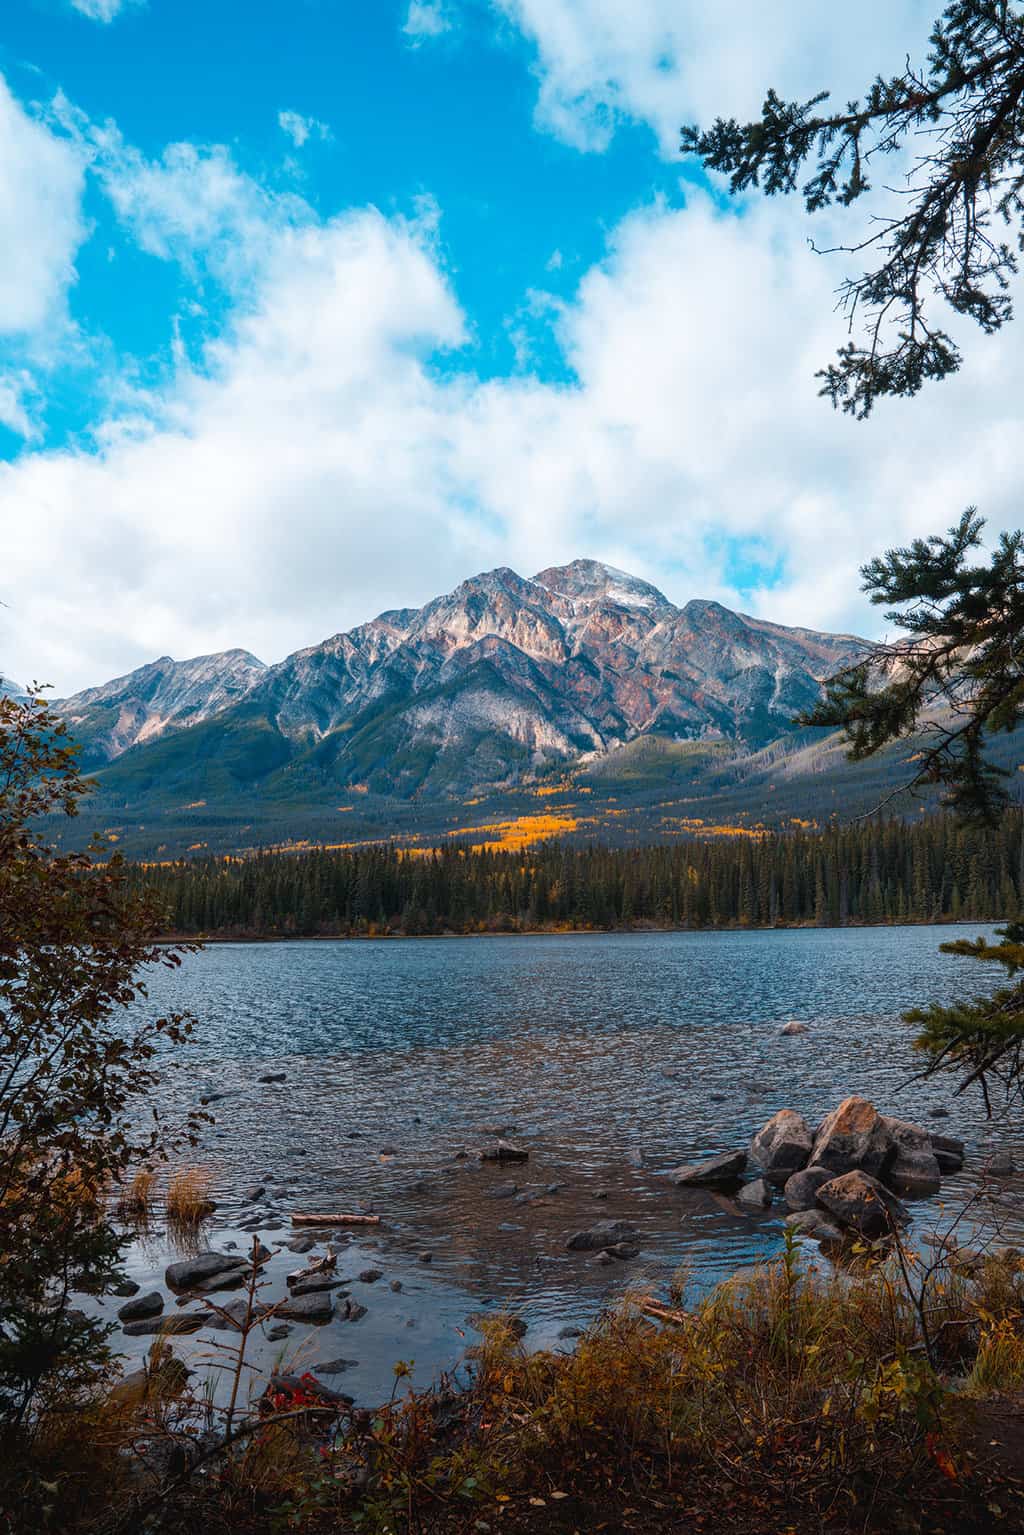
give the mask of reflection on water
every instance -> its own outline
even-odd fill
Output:
[[[152,979],[149,1009],[190,1008],[201,1020],[196,1044],[166,1064],[163,1108],[178,1112],[202,1094],[219,1094],[199,1158],[213,1173],[214,1245],[251,1239],[239,1225],[255,1215],[267,1243],[289,1236],[291,1211],[374,1207],[386,1223],[372,1238],[343,1239],[342,1272],[370,1313],[356,1326],[332,1324],[304,1345],[308,1362],[340,1354],[361,1364],[334,1384],[369,1400],[380,1393],[394,1359],[414,1357],[422,1380],[461,1354],[466,1313],[484,1302],[522,1307],[536,1342],[551,1342],[563,1325],[588,1319],[628,1284],[661,1284],[682,1264],[703,1287],[780,1246],[782,1208],[752,1216],[708,1192],[675,1190],[660,1174],[670,1166],[740,1145],[779,1107],[797,1107],[813,1123],[848,1092],[862,1092],[882,1110],[927,1123],[933,1107],[951,1111],[935,1125],[972,1146],[964,1174],[945,1181],[941,1198],[916,1205],[918,1221],[933,1222],[975,1192],[990,1131],[977,1098],[955,1099],[944,1080],[897,1088],[920,1067],[899,1012],[937,992],[972,994],[987,982],[975,964],[936,953],[949,929],[908,928],[767,933],[622,935],[217,946]],[[565,1248],[567,1233],[605,1217],[635,1221],[641,1232],[642,1258],[610,1269]],[[531,1153],[523,1167],[480,1165],[472,1152],[498,1128],[511,1128]],[[152,1238],[133,1252],[136,1277],[160,1283],[167,1246]],[[1015,1180],[1000,1192],[1000,1216],[1008,1233],[1024,1238]],[[285,1253],[268,1267],[278,1290],[296,1258]],[[353,1278],[372,1261],[386,1276],[372,1287]],[[782,1038],[779,1026],[793,1017],[808,1024],[806,1035]],[[255,1181],[268,1189],[254,1206],[242,1197]],[[287,1073],[284,1083],[260,1083],[268,1071]]]

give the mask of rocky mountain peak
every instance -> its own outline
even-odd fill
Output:
[[[626,572],[592,559],[578,559],[564,566],[546,568],[533,578],[535,584],[576,601],[608,601],[624,607],[648,610],[653,616],[676,611],[668,599],[653,585]]]

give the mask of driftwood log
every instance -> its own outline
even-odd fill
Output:
[[[649,1298],[639,1301],[639,1308],[642,1314],[663,1322],[675,1325],[685,1325],[690,1319],[686,1313],[666,1306]]]
[[[292,1214],[291,1221],[294,1226],[336,1226],[341,1225],[364,1226],[378,1226],[381,1222],[381,1217],[376,1215],[348,1214],[339,1213],[335,1214]]]

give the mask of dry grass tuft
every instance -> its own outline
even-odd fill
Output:
[[[189,1167],[181,1170],[173,1175],[168,1186],[166,1201],[166,1213],[169,1224],[181,1230],[188,1230],[197,1227],[212,1213],[214,1206],[209,1196],[212,1182],[211,1175],[206,1168]]]
[[[115,1208],[118,1218],[126,1223],[138,1226],[147,1225],[151,1211],[155,1181],[155,1172],[149,1168],[143,1168],[136,1173],[130,1185],[121,1192]]]

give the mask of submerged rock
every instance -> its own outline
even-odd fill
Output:
[[[808,1032],[807,1024],[794,1020],[789,1022],[779,1030],[780,1035],[788,1037],[802,1035]]]
[[[601,1221],[591,1228],[577,1232],[569,1237],[566,1242],[566,1248],[571,1251],[598,1251],[605,1250],[621,1242],[627,1242],[637,1236],[637,1228],[628,1222],[610,1221]]]
[[[283,1071],[276,1071],[262,1074],[258,1079],[261,1084],[276,1083],[287,1081],[287,1074]]]
[[[314,1375],[333,1375],[340,1374],[352,1368],[358,1367],[359,1362],[342,1358],[338,1358],[331,1360],[317,1361],[312,1367]]]
[[[699,1163],[680,1167],[670,1174],[673,1182],[678,1186],[708,1186],[733,1182],[739,1179],[746,1167],[748,1158],[746,1151],[732,1151]]]
[[[481,1161],[514,1162],[526,1162],[529,1158],[529,1151],[507,1140],[499,1139],[494,1145],[481,1149],[480,1156]]]
[[[996,1177],[1012,1176],[1016,1170],[1015,1162],[1011,1152],[1004,1150],[993,1153],[986,1164],[986,1172]]]
[[[802,1115],[790,1109],[782,1109],[774,1115],[751,1140],[750,1155],[774,1181],[784,1182],[795,1171],[801,1170],[809,1163],[814,1142],[812,1134]]]
[[[836,1218],[842,1225],[871,1240],[887,1235],[895,1226],[908,1224],[909,1216],[897,1198],[877,1180],[857,1168],[835,1178],[821,1187],[817,1195],[818,1204]]]

